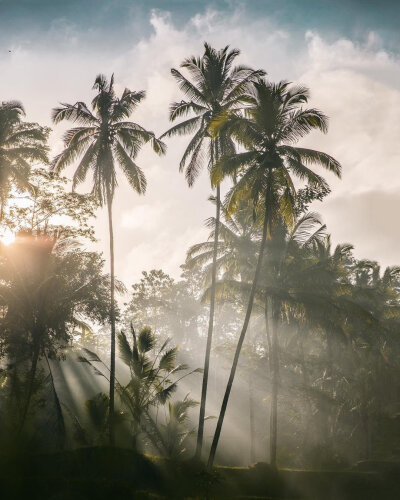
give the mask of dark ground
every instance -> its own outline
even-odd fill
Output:
[[[242,499],[261,499],[348,500],[393,500],[399,497],[400,485],[400,462],[363,462],[350,469],[341,471],[283,470],[275,471],[263,462],[249,467],[216,467],[210,474],[202,466],[191,461],[177,462],[138,455],[127,449],[97,448],[83,448],[78,450],[47,454],[7,456],[0,457],[0,499],[5,500],[23,499],[30,500],[57,500],[172,499]]]

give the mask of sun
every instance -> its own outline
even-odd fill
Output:
[[[12,244],[15,240],[15,235],[13,232],[9,231],[6,230],[1,236],[0,234],[0,240],[4,245],[8,245]]]

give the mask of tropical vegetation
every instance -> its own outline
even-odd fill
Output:
[[[0,410],[0,441],[3,455],[17,457],[37,453],[94,453],[94,457],[137,464],[136,484],[145,484],[138,471],[146,471],[159,486],[155,465],[160,463],[176,483],[163,489],[164,498],[184,498],[224,494],[218,483],[229,471],[214,466],[269,462],[249,469],[250,476],[277,486],[269,497],[282,498],[279,468],[315,468],[341,471],[359,461],[399,461],[400,369],[400,266],[382,268],[378,262],[356,258],[351,243],[335,244],[317,209],[331,191],[322,173],[340,178],[343,165],[327,152],[305,147],[303,139],[311,133],[328,133],[328,116],[311,105],[310,90],[302,85],[268,80],[265,71],[235,64],[240,51],[226,47],[218,51],[206,43],[201,57],[189,57],[171,73],[185,99],[170,105],[170,121],[180,121],[160,136],[130,119],[146,92],[126,89],[118,97],[113,77],[96,77],[92,103],[61,104],[52,111],[54,126],[66,120],[74,125],[64,133],[62,151],[51,151],[48,144],[49,128],[25,121],[23,104],[12,100],[0,103]],[[158,265],[127,286],[115,277],[113,207],[119,179],[141,196],[146,192],[146,176],[135,161],[146,143],[160,156],[168,150],[163,140],[186,134],[191,136],[178,167],[191,187],[205,166],[208,170],[211,191],[210,209],[216,213],[206,221],[210,237],[187,248],[180,278],[170,276]],[[99,209],[107,208],[110,270],[106,273],[104,256],[85,247],[97,238],[92,223]],[[88,174],[91,178],[89,194],[75,192],[80,183],[87,187]],[[72,180],[61,175],[73,167]]]

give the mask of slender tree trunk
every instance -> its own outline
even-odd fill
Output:
[[[277,416],[278,406],[278,393],[279,371],[279,355],[278,332],[278,313],[276,305],[273,300],[272,321],[272,385],[271,406],[270,429],[270,462],[272,466],[276,467],[277,441],[277,426],[278,420]]]
[[[268,350],[268,361],[270,373],[271,376],[272,374],[272,346],[270,330],[271,330],[271,320],[270,316],[271,312],[271,297],[267,296],[265,300],[264,309],[265,325]]]
[[[272,353],[271,328],[272,323],[271,316],[271,312],[272,308],[271,304],[272,300],[270,296],[266,296],[264,307],[264,311],[265,325],[266,335],[268,350],[268,357],[269,379],[272,385],[273,362],[272,364]],[[268,448],[266,451],[266,461],[270,456],[270,451],[269,447],[270,443],[268,443]]]
[[[332,335],[334,334],[330,331],[326,331],[326,341],[327,363],[326,373],[327,375],[327,388],[332,398],[335,398],[334,368],[334,347]],[[326,415],[322,418],[325,426],[326,446],[334,450],[335,442],[333,434],[333,421],[334,423],[333,409],[332,405],[328,406],[327,404],[326,409]]]
[[[299,346],[300,362],[304,387],[307,391],[311,386],[307,366],[305,361],[304,348],[305,330],[304,333],[300,326],[298,332]],[[308,393],[305,399],[306,409],[306,416],[303,436],[302,443],[302,450],[303,454],[309,440],[309,431],[312,424],[313,415],[312,414],[312,402],[311,398]]]
[[[364,432],[365,446],[365,459],[370,459],[372,453],[371,424],[368,409],[367,400],[368,402],[367,389],[367,384],[364,379],[362,386],[362,400],[361,415],[361,419],[362,427]]]
[[[34,348],[32,361],[29,376],[28,387],[28,391],[20,422],[17,433],[17,437],[19,437],[23,430],[29,410],[30,404],[32,397],[34,388],[34,384],[39,356],[39,352],[40,350],[38,346],[35,346]]]
[[[220,187],[217,185],[216,200],[216,221],[214,235],[213,257],[212,268],[212,277],[210,302],[209,321],[207,339],[205,357],[203,376],[199,420],[195,457],[200,460],[202,450],[204,430],[204,424],[207,392],[212,341],[214,322],[216,283],[217,265],[218,243],[220,219],[220,207],[221,203],[220,196]],[[214,157],[218,157],[217,153]],[[213,158],[211,160],[213,163]]]
[[[265,247],[269,220],[269,207],[268,205],[269,197],[267,194],[265,205],[265,211],[262,237],[258,259],[253,282],[243,326],[240,335],[236,349],[232,366],[220,412],[215,432],[212,443],[209,457],[207,467],[211,468],[213,464],[220,436],[225,415],[238,363],[240,354],[251,316],[255,294],[261,270]]]
[[[112,447],[115,443],[114,424],[115,390],[115,284],[114,261],[114,239],[113,232],[112,209],[112,197],[109,189],[107,189],[107,206],[108,212],[109,232],[110,254],[110,282],[111,287],[110,294],[111,298],[110,311],[111,339],[110,379],[109,404],[109,442]]]
[[[253,379],[251,371],[249,374],[249,413],[250,435],[250,463],[255,463],[255,431],[254,398],[254,394]]]

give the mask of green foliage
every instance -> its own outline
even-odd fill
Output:
[[[211,471],[206,471],[200,464],[189,461],[178,463],[173,460],[154,460],[125,449],[105,447],[88,447],[76,450],[47,454],[26,454],[15,457],[0,457],[0,479],[4,498],[63,499],[78,498],[107,500],[111,497],[153,500],[200,498],[229,499],[302,498],[323,498],[327,495],[334,500],[361,500],[379,498],[386,500],[396,499],[398,463],[384,464],[375,462],[373,471],[360,469],[344,471],[288,470],[277,472],[264,463],[258,463],[252,467],[217,467]]]
[[[118,164],[132,188],[139,194],[143,194],[146,189],[146,180],[143,172],[134,161],[143,144],[150,142],[155,152],[162,155],[166,150],[162,142],[155,138],[153,133],[145,129],[137,123],[126,121],[145,96],[145,91],[136,92],[125,89],[119,98],[115,95],[114,86],[114,75],[108,82],[102,74],[96,78],[93,88],[97,93],[92,101],[92,112],[84,102],[78,102],[74,104],[64,104],[53,110],[52,118],[55,123],[59,123],[64,120],[71,120],[80,125],[67,131],[64,136],[65,149],[52,161],[52,171],[59,173],[70,164],[79,161],[73,179],[73,188],[85,181],[89,170],[93,170],[93,185],[92,194],[101,205],[112,200],[117,183],[117,179],[115,167]]]
[[[187,450],[186,448],[189,437],[194,433],[194,429],[188,429],[188,422],[189,418],[188,413],[189,409],[198,406],[197,402],[189,398],[187,394],[184,399],[176,402],[168,402],[168,411],[165,424],[160,424],[159,437],[159,442],[166,456],[170,458],[176,459],[183,455]]]
[[[145,327],[137,334],[131,326],[132,344],[122,330],[118,336],[120,358],[129,369],[128,381],[124,375],[118,377],[116,388],[120,403],[120,410],[115,412],[114,421],[119,426],[129,423],[129,433],[120,431],[126,441],[127,434],[134,449],[149,449],[163,455],[173,452],[176,456],[183,452],[183,444],[191,433],[186,429],[187,411],[197,404],[187,396],[182,400],[171,404],[170,399],[177,389],[180,381],[190,375],[202,371],[197,369],[191,371],[186,364],[176,363],[177,347],[167,349],[169,341],[159,342],[149,327]],[[96,442],[102,444],[106,443],[106,433],[108,421],[108,396],[100,393],[86,403],[86,409],[97,435]],[[85,356],[79,356],[79,360],[90,365],[96,374],[109,379],[109,369],[96,354],[84,348]],[[158,421],[158,411],[168,402],[169,404],[169,418],[164,425]],[[171,444],[171,429],[175,429],[178,442]]]
[[[67,192],[66,187],[68,183],[68,179],[55,173],[49,173],[45,168],[36,168],[30,173],[29,180],[31,188],[20,196],[16,194],[11,196],[8,209],[4,216],[4,224],[14,233],[22,231],[29,231],[33,233],[50,232],[57,231],[67,237],[75,239],[80,238],[87,238],[95,242],[93,229],[89,221],[94,218],[97,204],[93,197],[76,193]]]
[[[228,193],[226,200],[228,215],[239,208],[242,200],[251,200],[254,207],[268,205],[273,219],[284,218],[289,225],[293,222],[296,193],[292,177],[326,191],[327,187],[326,181],[312,170],[307,165],[320,165],[340,177],[341,166],[335,159],[324,153],[291,145],[315,129],[327,132],[327,116],[313,108],[303,109],[302,105],[308,101],[308,89],[294,86],[290,87],[287,82],[272,83],[259,79],[246,96],[247,107],[230,113],[221,114],[211,125],[211,131],[215,136],[224,132],[233,136],[247,151],[236,154],[225,154],[212,169],[211,178],[213,185],[218,185],[225,177],[239,174],[240,178]]]
[[[186,345],[191,333],[202,320],[203,308],[197,301],[197,297],[201,292],[200,285],[192,275],[177,282],[161,270],[152,270],[149,272],[143,271],[141,280],[137,283],[133,284],[129,301],[126,306],[123,316],[124,322],[128,329],[131,322],[141,328],[149,324],[158,337],[165,339],[170,337],[176,342],[182,342]]]
[[[29,180],[30,168],[33,162],[48,163],[47,152],[48,154],[47,140],[50,129],[42,127],[35,123],[24,122],[22,119],[25,114],[22,104],[17,101],[10,101],[0,103],[0,197],[1,205],[0,222],[2,221],[4,208],[11,189],[13,186],[20,191],[32,190]]]
[[[5,419],[14,431],[21,432],[29,413],[31,399],[43,384],[43,375],[50,367],[41,367],[42,362],[49,356],[54,358],[68,342],[73,331],[75,323],[81,318],[100,323],[104,322],[108,316],[109,304],[109,277],[103,274],[103,260],[95,253],[81,251],[70,241],[55,234],[19,235],[14,243],[8,246],[1,245],[0,262],[0,294],[3,316],[0,321],[0,336],[2,344],[2,353],[8,364],[6,372],[8,383],[3,387],[8,409]]]
[[[1,247],[0,269],[2,284],[1,297],[6,313],[1,322],[2,331],[11,343],[17,332],[33,339],[40,338],[40,349],[54,349],[60,343],[66,342],[75,317],[83,316],[93,321],[103,322],[107,318],[109,302],[107,288],[110,279],[102,273],[103,261],[96,253],[82,251],[72,241],[62,238],[55,233],[35,236],[20,234],[13,245]],[[17,342],[22,342],[18,337]]]
[[[90,425],[86,434],[91,437],[93,444],[98,445],[107,445],[108,441],[109,406],[109,395],[102,393],[98,393],[93,398],[86,401],[85,404],[86,413],[89,418]],[[114,414],[114,420],[117,431],[123,425],[126,419],[125,414],[120,410],[116,410]]]
[[[187,376],[199,370],[193,370],[189,372],[187,365],[176,363],[177,347],[167,349],[168,340],[158,346],[156,338],[149,327],[144,328],[137,334],[131,326],[132,346],[128,341],[125,333],[121,332],[118,337],[121,359],[128,367],[130,371],[130,378],[127,384],[118,384],[118,391],[123,409],[128,412],[132,425],[134,447],[136,447],[138,436],[144,432],[158,452],[165,453],[167,445],[162,438],[152,415],[154,409],[166,404],[176,390],[178,382]],[[187,399],[187,409],[193,404]],[[181,372],[187,372],[183,375],[176,376]],[[183,420],[179,423],[183,424]]]
[[[209,126],[220,114],[230,112],[243,104],[247,92],[254,81],[265,73],[261,70],[253,70],[245,66],[239,66],[233,67],[233,62],[240,52],[236,49],[230,50],[228,46],[218,51],[205,42],[205,49],[204,54],[201,58],[191,57],[184,60],[180,66],[189,73],[191,80],[187,78],[177,69],[171,69],[171,73],[179,85],[180,89],[188,100],[172,103],[170,107],[170,120],[174,121],[191,113],[196,115],[174,126],[164,133],[162,137],[167,137],[191,133],[195,133],[185,151],[180,163],[180,171],[185,170],[185,176],[189,185],[192,186],[205,162],[212,166],[217,156],[234,151],[234,145],[230,137],[222,135],[214,142],[209,132]]]

